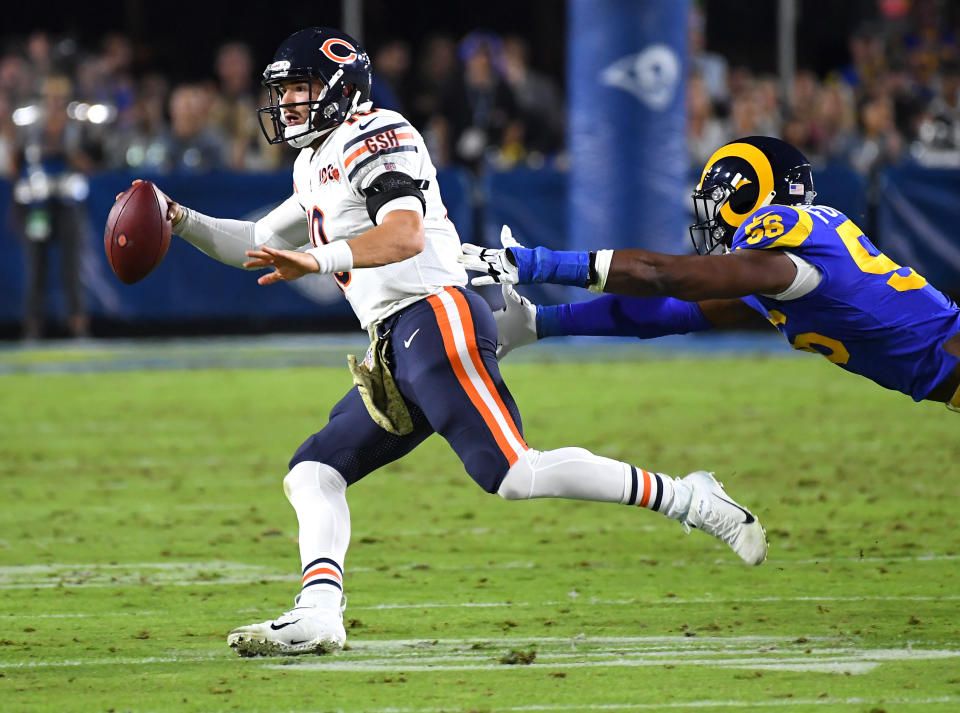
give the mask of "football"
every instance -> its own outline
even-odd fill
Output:
[[[169,246],[171,235],[171,224],[166,215],[167,202],[151,181],[141,181],[131,186],[118,197],[107,218],[104,236],[104,248],[111,267],[119,279],[126,284],[133,284],[143,279],[163,260]]]

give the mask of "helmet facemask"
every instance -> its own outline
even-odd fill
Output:
[[[695,190],[692,195],[694,204],[696,222],[689,229],[692,243],[697,253],[703,255],[727,251],[736,228],[731,226],[722,218],[720,211],[734,193],[734,185],[739,183],[741,177],[738,173],[731,182],[715,182],[708,187]]]
[[[285,142],[296,148],[306,147],[341,123],[356,111],[361,99],[360,92],[352,86],[342,87],[341,78],[344,71],[338,70],[328,82],[323,76],[283,77],[271,80],[269,67],[264,73],[269,102],[268,106],[259,108],[258,117],[262,132],[270,145]],[[281,103],[284,90],[283,83],[302,82],[309,86],[309,96],[313,97],[319,88],[318,98],[307,101]],[[307,106],[308,114],[306,122],[292,126],[288,125],[283,110]],[[327,100],[332,91],[339,91],[340,96],[334,96]],[[272,135],[267,129],[268,123],[272,129]]]

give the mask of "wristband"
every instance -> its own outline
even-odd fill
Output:
[[[601,250],[593,254],[594,258],[591,262],[592,271],[591,280],[587,288],[592,292],[598,293],[603,293],[608,276],[614,251],[609,250]]]
[[[319,267],[318,273],[337,273],[350,271],[353,267],[353,254],[347,240],[338,240],[304,251],[315,259]]]
[[[508,253],[517,265],[519,284],[548,283],[584,287],[588,285],[590,270],[589,253],[584,251],[554,251],[541,247],[533,249],[513,247],[508,249]]]

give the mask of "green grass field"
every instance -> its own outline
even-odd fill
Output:
[[[287,459],[305,436],[323,425],[328,409],[350,383],[346,368],[175,370],[0,375],[0,712],[234,711],[280,712],[587,711],[833,711],[875,713],[960,710],[960,540],[957,528],[960,464],[960,416],[881,389],[813,358],[680,359],[609,363],[504,364],[504,372],[520,405],[528,441],[540,449],[574,444],[673,475],[708,467],[765,522],[771,546],[767,564],[749,569],[716,540],[634,507],[564,501],[507,502],[480,492],[439,437],[350,489],[354,539],[346,561],[348,649],[336,656],[240,660],[224,643],[233,626],[272,617],[291,606],[299,578],[295,517],[280,489]]]

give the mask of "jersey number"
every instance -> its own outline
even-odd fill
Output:
[[[310,218],[310,237],[312,244],[316,247],[322,244],[324,245],[329,243],[329,239],[325,234],[323,228],[323,222],[324,216],[322,211],[316,206],[314,206]],[[350,283],[351,277],[351,272],[343,272],[335,273],[334,277],[338,285],[343,289]]]
[[[872,256],[859,240],[863,233],[849,218],[835,229],[854,262],[861,271],[869,274],[890,275],[887,284],[897,291],[902,292],[920,289],[928,282],[911,268],[906,268],[908,272],[904,275],[897,273],[903,268],[881,252]],[[819,219],[826,224],[830,224],[827,216],[834,218],[841,214],[826,206],[795,206]]]
[[[840,365],[847,363],[850,357],[848,349],[838,340],[813,332],[806,332],[795,336],[791,344],[794,349],[807,351],[821,355],[833,363]],[[786,315],[776,310],[769,310],[768,319],[773,325],[778,327],[786,323]],[[822,347],[819,350],[813,347]]]
[[[882,253],[871,255],[858,239],[864,234],[852,221],[848,220],[837,227],[837,232],[854,261],[862,272],[872,274],[885,275],[890,274],[887,284],[897,291],[902,292],[920,289],[926,285],[928,281],[911,268],[907,268],[907,274],[901,275],[897,271],[904,269]]]
[[[921,289],[928,281],[909,267],[906,275],[897,274],[903,268],[882,253],[872,256],[859,240],[863,233],[849,218],[835,229],[857,267],[862,271],[869,274],[885,275],[890,274],[887,284],[899,292]],[[791,345],[796,349],[820,354],[833,363],[841,365],[847,363],[850,357],[849,351],[841,341],[813,332],[806,332],[795,336]],[[829,223],[827,216],[836,217],[840,213],[826,206],[798,206],[796,207],[815,216],[825,223]],[[769,313],[769,320],[776,326],[785,324],[787,318],[781,313],[772,309]],[[760,241],[761,233],[754,242]]]
[[[749,244],[755,244],[764,238],[776,238],[783,234],[784,230],[781,216],[774,214],[768,214],[763,216],[759,216],[752,221],[745,227],[745,231],[748,236],[746,242]]]

